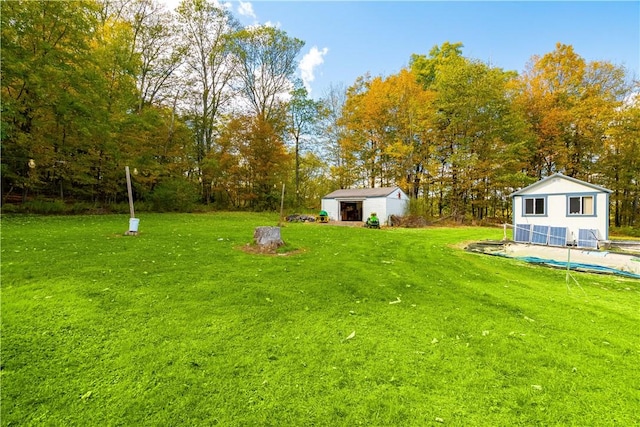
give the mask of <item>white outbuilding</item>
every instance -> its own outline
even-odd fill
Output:
[[[405,215],[408,207],[409,199],[406,193],[398,187],[383,187],[381,188],[353,189],[343,189],[337,190],[323,197],[321,201],[322,210],[327,212],[330,220],[339,221],[357,221],[361,222],[365,221],[372,213],[376,213],[382,225],[388,225],[390,216],[395,215],[401,216]]]
[[[555,246],[575,246],[589,248],[598,248],[598,242],[609,240],[609,198],[611,190],[574,178],[556,173],[533,184],[511,194],[513,210],[514,241]]]

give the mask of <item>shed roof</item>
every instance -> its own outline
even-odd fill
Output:
[[[603,187],[598,186],[594,184],[561,174],[562,173],[555,173],[547,177],[530,185],[512,193],[510,197],[516,196],[521,194],[525,194],[532,189],[554,178],[560,178],[565,179],[572,182],[580,184],[598,191],[607,193],[611,193],[612,191]]]
[[[334,191],[330,193],[323,197],[325,199],[350,198],[350,197],[363,198],[385,197],[397,190],[400,190],[399,187],[383,187],[379,188],[351,189],[342,189]]]

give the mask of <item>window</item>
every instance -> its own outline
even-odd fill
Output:
[[[545,198],[524,198],[525,207],[524,211],[525,215],[545,215]]]
[[[567,199],[569,199],[569,215],[594,215],[594,196],[572,196]]]

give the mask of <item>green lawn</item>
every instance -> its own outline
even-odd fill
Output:
[[[254,227],[278,223],[275,214],[141,214],[140,236],[122,236],[128,225],[127,216],[29,217],[2,217],[2,260],[1,425],[116,425],[333,426],[524,425],[627,426],[640,424],[640,281],[618,277],[572,273],[580,285],[566,286],[565,271],[525,264],[516,260],[469,253],[459,249],[465,241],[502,238],[502,230],[486,228],[368,229],[312,224],[286,224],[281,231],[290,254],[276,256],[248,254],[240,249],[252,240]]]

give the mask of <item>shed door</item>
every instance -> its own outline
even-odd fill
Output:
[[[362,221],[363,217],[362,201],[340,201],[340,221]]]

